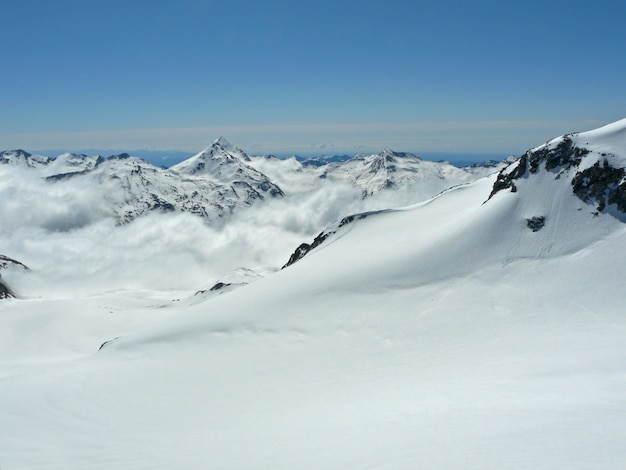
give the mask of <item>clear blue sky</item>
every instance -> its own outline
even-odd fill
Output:
[[[4,0],[0,4],[0,148],[49,149],[53,148],[152,149],[200,150],[221,134],[248,152],[338,153],[390,148],[421,153],[452,152],[517,154],[557,134],[590,128],[626,117],[626,1],[397,1],[275,1]]]

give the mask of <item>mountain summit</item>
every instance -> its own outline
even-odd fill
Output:
[[[208,174],[220,177],[229,172],[225,171],[228,168],[235,172],[248,166],[244,164],[250,161],[248,155],[240,149],[233,146],[223,137],[219,137],[209,146],[199,153],[182,162],[171,167],[171,169],[181,174],[189,175],[204,174]]]

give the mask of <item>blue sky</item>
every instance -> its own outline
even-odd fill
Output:
[[[626,116],[625,2],[609,1],[371,1],[269,1],[7,0],[0,3],[0,106],[0,149],[173,149],[197,151],[221,135],[250,153],[351,153],[389,148],[420,153],[517,154],[558,134],[596,127]]]

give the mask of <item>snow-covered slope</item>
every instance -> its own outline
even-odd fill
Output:
[[[121,292],[83,299],[6,301],[0,320],[0,423],[0,455],[8,468],[127,468],[148,467],[223,468],[465,468],[562,469],[619,468],[626,459],[626,402],[624,289],[626,227],[616,202],[609,201],[623,183],[606,170],[605,208],[598,210],[601,177],[584,172],[606,157],[611,168],[620,169],[626,156],[626,120],[605,129],[557,139],[526,154],[527,171],[516,170],[524,158],[502,173],[447,190],[436,197],[404,209],[377,212],[334,226],[325,240],[296,263],[248,286],[199,302],[169,301],[159,293]],[[566,151],[550,152],[569,139],[575,144]]]

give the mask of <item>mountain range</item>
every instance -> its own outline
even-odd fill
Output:
[[[412,187],[420,198],[430,197],[448,187],[474,180],[499,168],[490,165],[459,168],[445,162],[429,162],[408,153],[397,153],[387,149],[377,155],[359,155],[347,160],[321,162],[314,158],[315,164],[293,158],[286,161],[273,157],[250,157],[242,150],[233,146],[222,136],[201,152],[167,169],[155,166],[142,159],[123,154],[108,157],[80,155],[67,153],[54,158],[32,155],[22,150],[0,152],[0,165],[28,169],[53,185],[84,187],[102,186],[106,193],[106,211],[115,215],[122,224],[153,211],[172,211],[187,212],[211,219],[222,217],[240,206],[249,206],[266,198],[280,198],[285,196],[282,186],[292,189],[293,184],[289,179],[299,181],[306,177],[309,184],[298,187],[293,192],[316,189],[323,185],[324,179],[346,182],[361,190],[363,196],[370,196],[382,190]]]
[[[209,149],[168,170],[153,172],[131,157],[110,159],[45,183],[57,184],[109,174],[119,162],[117,178],[147,174],[148,184],[129,186],[127,196],[153,189],[157,172],[164,181],[212,181],[234,200],[241,180],[265,199],[238,199],[253,227],[270,216],[277,219],[313,189],[346,187],[363,200],[414,190],[417,198],[409,204],[345,213],[287,250],[293,255],[274,260],[274,269],[262,278],[247,269],[221,279],[221,285],[196,295],[197,288],[173,291],[126,288],[81,295],[69,289],[61,296],[27,296],[2,301],[0,319],[0,423],[0,455],[7,468],[302,468],[471,468],[551,469],[620,468],[626,460],[626,373],[624,266],[626,258],[626,118],[599,129],[559,136],[480,175],[421,160],[415,156],[387,151],[342,162],[305,165],[294,158],[250,157],[219,139]],[[22,229],[11,239],[5,227],[0,239],[20,248],[30,269],[13,278],[23,288],[34,274],[37,249],[47,242],[68,240],[67,251],[77,250],[90,228],[61,232]],[[163,219],[161,234],[179,245],[180,233],[167,234],[172,221],[184,220],[186,230],[197,230],[191,218],[175,219],[148,208],[125,219],[107,233],[141,234]],[[16,152],[2,157],[41,178],[63,174],[44,171],[48,164]],[[59,267],[59,272],[74,269],[96,276],[89,263],[79,260]],[[190,261],[172,264],[171,277],[182,276]],[[254,233],[255,240],[275,237],[275,232]],[[237,211],[223,222],[238,224]],[[269,214],[269,202],[277,203],[278,212]],[[235,257],[240,244],[222,256]],[[125,186],[113,177],[112,189]],[[426,173],[424,195],[418,192]],[[98,259],[85,252],[88,262]]]

